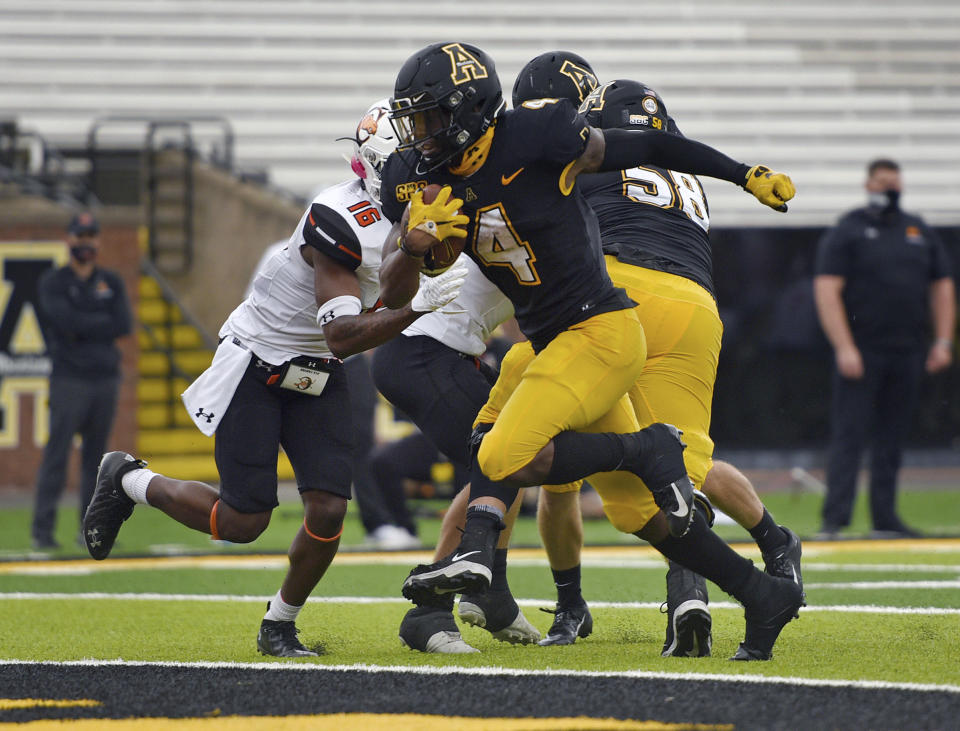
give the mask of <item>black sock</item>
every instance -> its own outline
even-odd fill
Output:
[[[585,433],[570,431],[559,432],[553,439],[554,453],[551,468],[545,484],[558,485],[584,478],[596,473],[616,470],[623,461],[625,450],[624,435],[613,433]]]
[[[743,590],[755,570],[752,562],[736,553],[733,549],[708,527],[702,511],[697,510],[687,535],[680,538],[668,536],[653,547],[669,559],[697,573],[718,585],[722,590],[742,601]]]
[[[474,450],[471,456],[470,469],[470,497],[471,501],[481,497],[493,497],[503,501],[507,509],[512,505],[519,492],[519,488],[511,486],[504,482],[497,482],[493,481],[483,474],[478,462],[477,455],[478,450]]]
[[[509,591],[509,587],[507,577],[507,549],[498,549],[494,550],[494,559],[492,569],[492,576],[490,588],[491,591]]]
[[[460,543],[454,553],[466,550],[479,551],[480,555],[470,559],[483,564],[492,570],[493,563],[495,559],[495,552],[501,530],[505,527],[502,520],[503,513],[492,506],[482,504],[468,507],[463,533]]]
[[[749,532],[756,542],[761,551],[765,553],[771,553],[783,545],[787,542],[787,537],[776,523],[770,513],[764,508],[763,515],[758,524],[749,530]]]
[[[563,606],[577,605],[583,602],[581,594],[581,565],[579,564],[572,568],[560,571],[552,570],[554,580],[557,592],[558,601],[558,605]]]

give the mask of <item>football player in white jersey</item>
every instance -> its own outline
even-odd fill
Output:
[[[458,266],[435,278],[427,278],[411,305],[399,310],[376,309],[379,296],[378,274],[382,244],[391,226],[380,214],[379,169],[397,143],[387,118],[388,100],[373,104],[358,124],[352,168],[358,177],[319,192],[304,214],[286,246],[269,257],[255,276],[251,293],[231,314],[220,330],[220,344],[210,367],[182,394],[185,406],[202,433],[216,435],[215,456],[221,481],[219,490],[204,483],[174,479],[149,471],[145,462],[123,452],[111,452],[102,457],[94,496],[84,519],[84,538],[94,559],[107,558],[120,527],[138,503],[158,508],[179,522],[215,538],[243,544],[255,540],[267,526],[277,501],[277,457],[281,445],[293,464],[306,518],[289,549],[289,568],[280,590],[269,603],[256,643],[262,654],[286,657],[316,656],[297,639],[296,617],[337,552],[351,486],[351,408],[342,359],[388,340],[424,314],[451,302],[463,281],[464,269]]]
[[[447,308],[422,317],[374,352],[371,365],[375,384],[382,395],[410,418],[447,458],[467,470],[469,439],[477,412],[483,405],[498,374],[480,358],[494,329],[514,315],[512,303],[479,270],[468,256],[461,255],[458,260],[469,272],[458,296]],[[511,531],[520,503],[518,499],[507,517],[506,526],[498,539],[491,588],[485,595],[464,595],[459,604],[460,619],[489,630],[498,640],[531,645],[540,639],[540,632],[528,622],[512,596],[506,578],[506,555]],[[448,594],[409,610],[400,625],[400,639],[411,648],[426,652],[453,653],[477,652],[463,641],[452,614],[454,594]],[[469,486],[458,495],[446,514],[436,555],[444,556],[454,548],[460,537],[455,526],[463,524]]]

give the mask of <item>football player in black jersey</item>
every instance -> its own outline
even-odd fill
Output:
[[[722,329],[713,295],[708,204],[696,177],[649,165],[626,170],[583,176],[578,183],[598,217],[608,271],[613,282],[641,304],[637,311],[644,328],[648,347],[646,367],[631,394],[640,424],[666,420],[682,429],[687,447],[683,456],[692,482],[756,538],[769,573],[800,582],[800,541],[792,532],[775,524],[747,478],[731,464],[712,460],[713,443],[708,434],[714,383]],[[557,616],[573,622],[589,613],[580,595],[579,549],[582,537],[577,490],[545,486],[540,495],[538,519],[558,590]],[[705,655],[710,653],[710,621],[705,580],[672,562],[667,579],[668,628],[663,655]],[[643,83],[621,80],[602,85],[580,107],[594,127],[680,131],[659,95]],[[579,100],[581,88],[560,71],[570,63],[586,64],[582,57],[560,51],[532,60],[518,76],[513,95],[514,107],[547,94]],[[558,621],[556,636],[572,642],[576,626],[565,627]]]
[[[498,380],[477,419],[471,468],[471,500],[458,549],[433,565],[416,567],[404,584],[404,595],[412,599],[431,594],[484,590],[489,584],[493,553],[504,511],[522,486],[567,483],[590,476],[615,527],[650,541],[662,554],[708,578],[746,605],[746,635],[742,647],[759,656],[768,656],[780,631],[803,603],[799,585],[758,571],[710,530],[702,509],[698,510],[682,456],[683,445],[675,427],[657,423],[640,430],[628,393],[642,373],[647,347],[633,301],[611,283],[602,258],[596,219],[575,186],[578,174],[625,169],[643,162],[738,182],[768,206],[783,210],[794,191],[788,176],[741,164],[704,145],[676,136],[615,129],[603,132],[586,124],[568,99],[540,99],[506,113],[492,58],[476,47],[461,43],[438,43],[415,54],[402,66],[395,85],[391,117],[401,141],[400,154],[392,156],[383,170],[384,213],[394,223],[381,270],[381,295],[387,307],[401,307],[414,295],[427,251],[450,237],[465,239],[465,251],[514,304],[518,325],[530,341],[516,345],[505,358],[503,370],[523,361],[522,378],[507,392]],[[421,189],[432,182],[444,186],[434,200],[425,204]]]

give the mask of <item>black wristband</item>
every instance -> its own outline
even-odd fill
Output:
[[[406,255],[411,258],[418,260],[422,260],[425,256],[425,253],[421,254],[417,254],[411,251],[405,246],[404,238],[401,234],[398,238],[397,244],[399,249]]]

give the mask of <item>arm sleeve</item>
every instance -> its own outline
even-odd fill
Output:
[[[741,185],[745,182],[749,167],[702,143],[673,134],[665,134],[655,131],[608,129],[603,131],[605,142],[605,151],[600,171],[622,170],[642,164],[653,165],[667,169],[726,180]]]
[[[302,233],[306,243],[352,271],[356,270],[362,262],[362,251],[360,241],[348,222],[336,211],[328,206],[314,202],[305,220]]]
[[[46,325],[68,341],[90,341],[104,338],[105,334],[114,332],[114,319],[108,311],[86,311],[78,309],[70,300],[61,279],[54,270],[50,270],[38,283],[39,302],[44,314]]]
[[[814,272],[818,275],[830,275],[848,277],[850,269],[850,251],[849,240],[843,220],[834,227],[825,232],[818,244]]]

